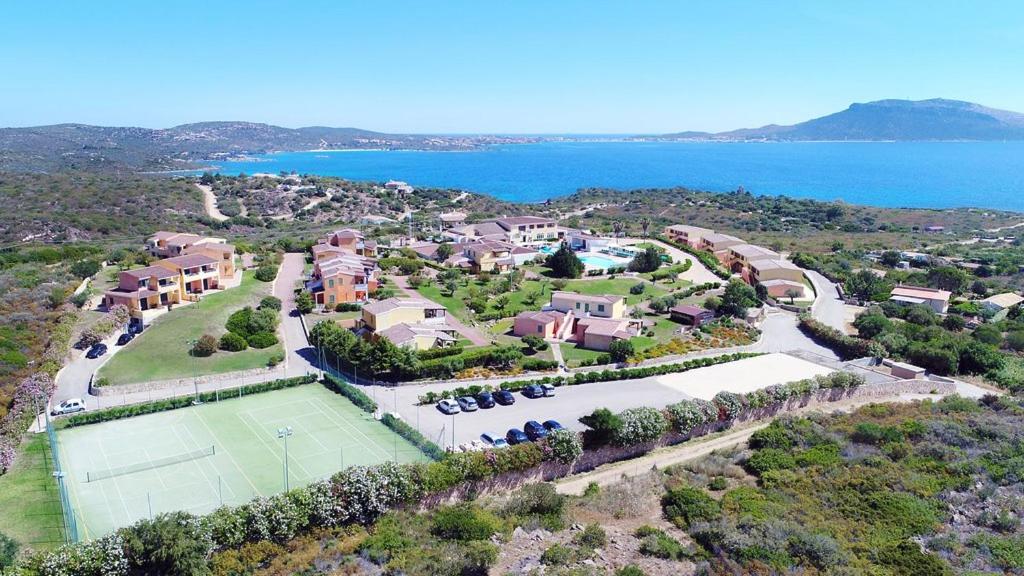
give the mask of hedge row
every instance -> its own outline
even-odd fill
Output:
[[[666,237],[658,236],[657,239],[667,244],[692,255],[706,267],[721,278],[727,280],[732,276],[731,272],[723,268],[721,264],[713,254],[707,251],[696,249],[686,244],[680,244],[670,240]]]
[[[550,384],[557,387],[567,385],[576,385],[588,383],[635,379],[689,371],[693,369],[716,365],[761,355],[760,353],[744,353],[743,352],[709,357],[696,358],[677,363],[645,367],[626,368],[614,370],[609,369],[598,371],[578,372],[570,376],[547,376],[537,379],[509,381],[499,384],[500,389],[518,391],[531,384]],[[429,392],[419,397],[420,404],[431,404],[443,398],[455,398],[467,395],[474,395],[484,390],[493,390],[490,386],[471,385],[438,392]]]
[[[498,347],[487,347],[466,351],[459,355],[445,357],[422,361],[420,367],[419,377],[424,379],[437,378],[448,378],[464,369],[477,367],[508,366],[514,365],[522,359],[523,355],[517,346],[500,346]]]
[[[834,351],[841,359],[846,360],[871,356],[879,357],[885,354],[878,344],[874,344],[870,341],[846,335],[834,328],[816,320],[807,314],[802,314],[800,318],[799,326],[801,330],[816,342]]]
[[[391,413],[386,413],[381,417],[381,422],[390,429],[411,443],[433,460],[438,461],[442,459],[445,453],[441,448],[424,436],[417,430],[404,421],[396,417]]]
[[[144,415],[192,406],[196,397],[190,395],[137,404],[115,407],[77,414],[57,420],[54,425],[59,428],[67,428]],[[292,378],[279,379],[257,384],[224,389],[217,391],[199,393],[200,402],[221,401],[238,397],[299,386],[316,382],[316,377],[311,375]]]
[[[430,360],[445,357],[459,355],[464,352],[464,348],[461,346],[455,345],[457,346],[440,347],[417,351],[417,357],[421,360]]]
[[[325,373],[323,382],[325,386],[340,394],[348,399],[359,408],[368,413],[373,413],[377,411],[378,407],[375,401],[368,396],[360,389],[329,374]]]

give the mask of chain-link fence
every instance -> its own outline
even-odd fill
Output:
[[[60,457],[59,446],[54,428],[48,414],[46,414],[46,428],[53,464],[53,476],[57,484],[63,519],[65,539],[66,543],[74,543],[79,541],[76,516],[69,497],[66,485]]]

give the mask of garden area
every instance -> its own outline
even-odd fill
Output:
[[[57,484],[52,475],[53,471],[52,459],[46,434],[29,434],[19,448],[19,453],[14,466],[0,477],[0,548],[0,556],[3,555],[3,535],[12,538],[22,546],[38,550],[49,550],[64,543],[63,517],[57,490]]]
[[[246,271],[239,287],[206,295],[198,302],[177,308],[159,317],[131,343],[113,355],[97,374],[97,384],[116,385],[157,380],[191,377],[194,371],[201,375],[216,374],[265,367],[278,357],[283,357],[283,347],[276,342],[264,348],[248,346],[241,351],[212,353],[205,357],[193,356],[189,354],[194,342],[207,335],[219,338],[230,331],[225,327],[231,315],[246,307],[256,308],[271,293],[272,283],[257,280],[252,272]]]

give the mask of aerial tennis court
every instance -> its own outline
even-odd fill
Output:
[[[412,462],[426,459],[422,452],[343,397],[316,383],[160,413],[61,430],[57,436],[72,506],[76,512],[81,538],[94,538],[157,513],[180,510],[202,515],[224,504],[236,505],[284,490],[284,441],[278,438],[278,429],[290,426],[293,434],[288,439],[289,482],[291,489],[331,475],[346,466],[378,464],[385,461]]]

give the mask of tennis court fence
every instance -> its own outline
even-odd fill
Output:
[[[62,469],[59,448],[56,436],[56,432],[49,417],[48,412],[44,412],[46,420],[46,429],[52,457],[54,470],[53,474],[58,486],[58,493],[62,511],[64,532],[66,543],[74,543],[79,541],[77,522],[75,512],[71,504],[65,481],[65,475]]]
[[[151,460],[95,471],[86,472],[86,483],[135,473],[199,459],[205,457],[215,455],[215,446],[211,446],[201,449]]]

